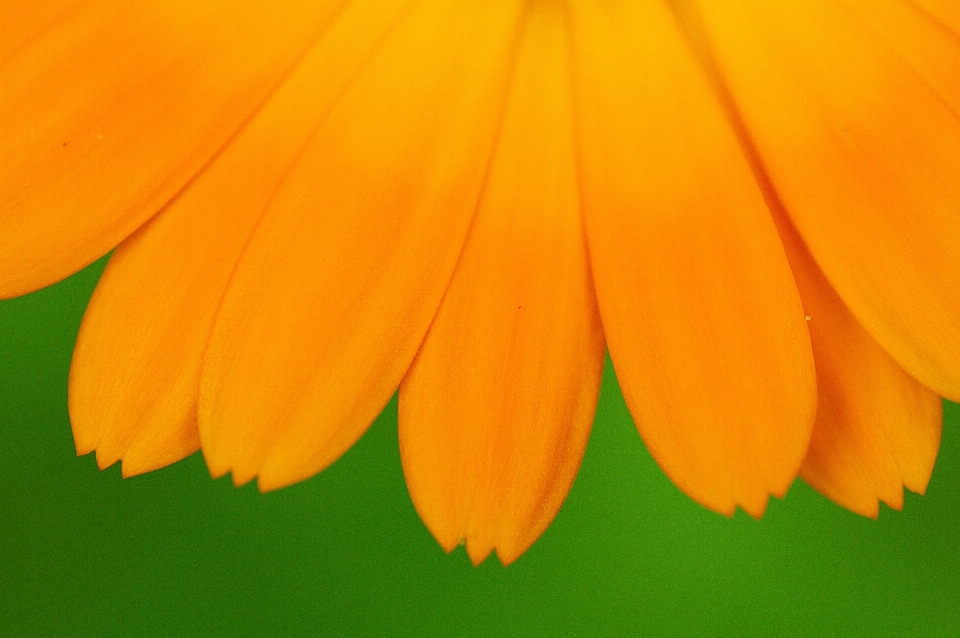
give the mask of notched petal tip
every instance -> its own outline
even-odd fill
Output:
[[[465,552],[473,567],[479,567],[490,558],[492,554],[496,556],[503,567],[507,567],[523,555],[532,543],[522,546],[506,548],[468,537],[459,537],[454,543],[441,541],[437,534],[432,533],[443,551],[448,555],[460,547],[464,547]]]
[[[88,455],[96,450],[96,445],[92,444],[88,441],[79,439],[74,432],[74,438],[76,453],[78,457]]]
[[[774,494],[764,496],[759,502],[750,504],[749,506],[740,504],[740,508],[755,520],[759,521],[765,513],[769,504],[769,496],[777,496]]]
[[[212,480],[217,480],[222,478],[230,472],[230,467],[221,463],[217,463],[205,449],[201,448],[201,451],[204,461]]]
[[[506,567],[510,565],[522,556],[529,548],[532,544],[532,541],[530,545],[526,545],[506,548],[498,546],[494,548],[498,559],[503,567]]]
[[[784,494],[795,476],[808,444],[816,407],[814,367],[802,305],[778,236],[751,169],[719,103],[669,10],[660,3],[615,3],[608,11],[589,3],[571,5],[579,113],[580,159],[584,214],[592,269],[605,335],[626,403],[653,457],[681,490],[706,507],[730,516],[738,505],[756,518],[763,513],[769,494]]]
[[[466,544],[466,550],[470,560],[474,567],[479,567],[489,556],[493,550],[493,547],[486,543],[472,541],[471,539],[467,539]]]
[[[107,469],[120,460],[119,458],[111,455],[109,456],[102,454],[100,450],[96,450],[95,456],[97,465],[100,470],[103,471]]]
[[[956,70],[960,57],[958,43],[911,13],[907,2],[745,2],[735,12],[722,0],[700,1],[705,28],[735,104],[785,210],[834,288],[870,334],[909,374],[942,396],[960,396],[960,288],[944,284],[960,277],[955,247],[960,241],[960,218],[954,213],[960,204],[957,175],[960,170],[960,122],[957,118],[960,90]]]
[[[200,435],[213,466],[259,477],[262,489],[273,489],[316,474],[342,455],[364,432],[388,402],[420,346],[454,268],[476,202],[496,128],[502,82],[519,5],[420,3],[391,31],[339,99],[272,198],[233,275],[217,317],[203,366],[199,406]]]
[[[139,467],[135,464],[129,463],[124,459],[121,459],[121,476],[125,479],[151,471],[160,468],[144,467]]]
[[[297,483],[307,479],[317,473],[313,472],[303,475],[295,475],[280,476],[262,471],[257,477],[257,486],[260,493],[268,493]]]
[[[512,562],[536,540],[555,517],[572,484],[585,449],[597,399],[603,363],[602,333],[590,278],[579,210],[568,67],[569,52],[562,9],[551,3],[532,3],[520,37],[498,142],[492,154],[484,190],[453,277],[420,350],[401,384],[399,406],[399,439],[404,473],[416,510],[443,547],[464,537],[471,562],[481,564],[495,548],[504,564]]]

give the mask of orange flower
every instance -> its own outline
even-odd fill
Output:
[[[494,549],[505,564],[519,556],[551,522],[571,485],[586,445],[607,346],[639,431],[662,469],[693,499],[718,512],[762,514],[770,494],[782,497],[797,474],[844,507],[876,517],[879,500],[900,508],[903,488],[924,491],[937,453],[942,396],[960,400],[960,7],[951,0],[622,0],[425,0],[15,1],[2,3],[0,63],[0,296],[17,296],[55,282],[117,246],[91,301],[77,342],[70,382],[70,412],[79,454],[95,451],[101,468],[122,459],[124,475],[154,470],[202,449],[212,474],[273,489],[307,478],[330,464],[354,443],[400,386],[400,452],[414,505],[447,551],[463,540],[474,563]]]

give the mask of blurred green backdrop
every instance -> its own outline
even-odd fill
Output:
[[[862,636],[960,636],[960,407],[948,403],[941,454],[926,497],[909,494],[902,514],[883,508],[878,521],[860,518],[833,505],[798,480],[784,501],[774,500],[759,523],[740,513],[729,519],[708,512],[685,497],[663,476],[640,442],[608,365],[594,430],[580,474],[556,521],[526,555],[505,570],[494,557],[475,570],[461,548],[445,556],[416,516],[404,486],[396,440],[396,405],[393,401],[360,442],[326,472],[294,487],[261,496],[252,485],[236,490],[228,480],[211,481],[199,454],[159,472],[121,481],[119,465],[99,473],[92,457],[75,457],[66,408],[67,377],[72,347],[85,305],[104,261],[51,288],[0,305],[0,636],[365,636],[681,636],[704,635]]]

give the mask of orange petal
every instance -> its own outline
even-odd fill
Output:
[[[795,477],[807,448],[815,412],[814,370],[803,309],[774,226],[750,170],[671,14],[657,3],[610,2],[602,6],[585,1],[574,6],[575,93],[578,98],[583,198],[591,261],[607,341],[626,401],[654,458],[681,489],[703,505],[730,515],[737,504],[756,517],[764,510],[769,493],[782,497]]]
[[[835,290],[870,334],[909,374],[939,394],[960,400],[960,268],[955,252],[960,239],[960,120],[948,107],[943,96],[884,41],[851,14],[826,1],[732,3],[728,0],[702,1],[704,20],[735,100],[770,178],[807,246]],[[956,58],[951,68],[960,69],[960,58]]]
[[[419,4],[340,101],[280,188],[246,249],[218,313],[202,373],[199,419],[202,448],[214,476],[231,470],[238,485],[259,474],[260,489],[272,489],[309,477],[339,457],[361,435],[391,396],[416,353],[448,283],[472,217],[499,120],[519,11],[519,2],[452,3],[440,0]]]
[[[907,375],[855,320],[821,275],[819,295],[809,294],[810,284],[800,283],[801,293],[811,318],[810,329],[817,366],[819,407],[817,419],[807,456],[801,469],[801,476],[816,489],[839,504],[865,516],[877,517],[879,499],[896,509],[902,508],[904,486],[922,494],[928,483],[938,451],[941,427],[941,402],[938,396]],[[806,277],[795,268],[799,282]]]
[[[817,365],[818,413],[807,456],[801,469],[801,477],[835,502],[863,515],[877,517],[880,499],[896,509],[902,508],[904,486],[923,493],[930,478],[939,445],[942,412],[940,398],[907,375],[861,326],[820,271],[787,215],[745,127],[727,85],[718,72],[715,55],[703,37],[702,26],[694,12],[681,13],[698,37],[696,43],[698,53],[724,104],[774,216],[808,316],[812,347]],[[881,3],[860,4],[880,14]],[[894,14],[899,19],[909,22],[910,15]]]
[[[564,15],[561,6],[539,3],[528,18],[501,135],[478,213],[447,293],[417,358],[400,387],[399,434],[404,473],[418,513],[447,552],[464,539],[473,564],[480,564],[494,547],[505,565],[525,551],[553,520],[573,481],[585,449],[599,389],[604,346],[587,265],[579,210],[572,137]]]
[[[272,90],[345,0],[282,3],[271,0],[247,0],[243,2],[124,1],[111,0],[82,7],[45,31],[0,67],[0,193],[0,298],[14,296],[45,286],[83,267],[118,244],[175,195],[229,139]]]
[[[930,478],[939,445],[942,409],[939,397],[908,376],[862,327],[840,299],[817,266],[786,213],[744,124],[726,83],[716,65],[716,56],[704,36],[698,14],[684,9],[677,15],[683,19],[702,64],[722,101],[777,224],[806,311],[817,368],[818,413],[808,452],[800,476],[828,497],[860,514],[876,517],[880,500],[897,509],[902,508],[904,486],[923,493]],[[863,4],[879,14],[880,3]],[[910,16],[895,14],[898,19],[908,20]]]
[[[124,475],[149,471],[183,458],[198,448],[196,413],[201,362],[217,307],[245,243],[283,177],[323,118],[409,2],[405,0],[367,0],[353,3],[336,20],[272,98],[217,159],[158,216],[121,245],[112,256],[87,309],[74,353],[70,387],[70,411],[78,452],[84,454],[96,449],[99,464],[104,468],[122,457]]]
[[[960,5],[954,0],[907,0],[908,3],[916,7],[929,18],[950,30],[956,35],[960,37]]]
[[[875,0],[868,2],[853,0],[843,0],[843,5],[871,30],[905,62],[956,115],[960,117],[960,46],[960,36],[938,25],[913,7],[901,0]]]
[[[942,418],[941,398],[904,372],[859,323],[827,281],[782,209],[777,205],[780,231],[809,320],[809,327],[817,371],[818,409],[810,446],[800,472],[802,479],[833,501],[857,513],[875,518],[879,512],[879,500],[896,509],[902,509],[904,487],[923,494],[929,481],[939,449]]]
[[[817,371],[818,411],[810,446],[800,472],[801,476],[816,489],[839,504],[865,516],[877,517],[880,500],[896,510],[902,507],[904,486],[916,492],[924,492],[932,472],[940,441],[942,410],[940,398],[906,374],[857,321],[825,279],[783,212],[779,216],[780,230],[809,320],[809,327]]]
[[[82,0],[4,0],[0,5],[0,61],[0,65],[47,29],[52,27],[72,10],[82,5]]]

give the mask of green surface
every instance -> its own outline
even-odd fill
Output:
[[[0,622],[0,636],[258,636],[335,635],[492,636],[766,635],[807,636],[960,636],[960,408],[948,403],[941,454],[926,497],[908,494],[903,514],[883,509],[878,521],[863,519],[834,506],[800,482],[758,522],[740,513],[729,520],[693,504],[662,475],[640,442],[608,368],[597,418],[582,470],[557,520],[527,554],[506,570],[493,558],[475,570],[462,549],[445,556],[416,516],[404,486],[396,440],[396,405],[393,401],[364,438],[328,471],[299,485],[262,496],[252,486],[236,490],[227,479],[211,481],[199,454],[158,472],[122,481],[118,466],[99,473],[92,456],[76,458],[65,405],[70,354],[84,306],[103,262],[49,289],[0,304]]]

